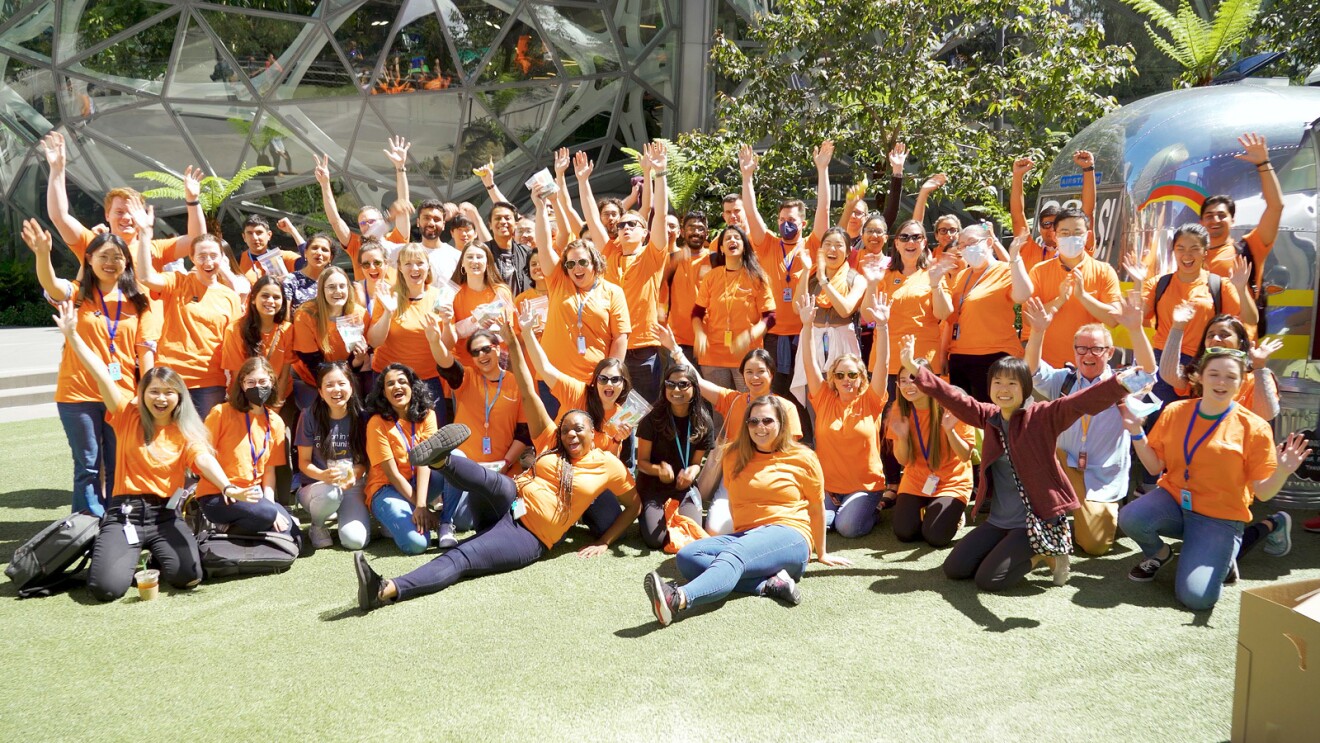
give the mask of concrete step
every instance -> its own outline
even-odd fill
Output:
[[[46,369],[22,369],[0,370],[0,391],[53,384],[56,376],[56,371],[53,367]]]
[[[0,408],[4,408],[53,403],[56,386],[54,383],[44,385],[36,385],[7,389],[0,389]]]
[[[8,407],[0,407],[0,424],[42,419],[54,419],[59,417],[55,402],[46,402],[46,403]]]

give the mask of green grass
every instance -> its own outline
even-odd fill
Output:
[[[1070,585],[1055,589],[1042,572],[1008,595],[981,595],[970,584],[949,582],[938,571],[943,552],[898,544],[884,522],[868,539],[832,543],[856,565],[843,569],[810,568],[802,605],[791,609],[762,598],[740,597],[661,629],[653,622],[640,585],[648,569],[674,574],[672,558],[640,549],[635,531],[614,556],[581,561],[566,544],[540,563],[519,572],[462,583],[440,594],[359,616],[349,553],[322,551],[281,576],[223,580],[143,604],[134,597],[99,606],[83,592],[18,602],[10,583],[0,587],[0,740],[368,739],[514,740],[536,735],[547,740],[975,740],[1216,741],[1229,737],[1240,589],[1273,581],[1320,577],[1320,540],[1296,528],[1294,552],[1279,560],[1255,551],[1243,564],[1244,579],[1212,613],[1193,614],[1175,606],[1169,569],[1144,586],[1126,580],[1135,552],[1125,540],[1105,559],[1077,559]],[[0,559],[66,508],[70,468],[64,435],[54,420],[0,426]],[[396,575],[421,563],[379,540],[368,549],[384,574]]]

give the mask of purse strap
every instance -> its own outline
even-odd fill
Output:
[[[1016,472],[1016,467],[1013,461],[1009,440],[1009,434],[1006,426],[1001,416],[996,426],[999,431],[1004,444],[1005,456],[1007,456],[1009,461],[1010,470],[1020,498],[1027,510],[1028,514],[1035,515],[1029,500],[1025,494],[1025,490]]]

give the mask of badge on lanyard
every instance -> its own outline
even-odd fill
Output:
[[[1181,506],[1183,510],[1190,511],[1192,510],[1192,495],[1191,490],[1183,489],[1180,491],[1181,501]]]
[[[939,476],[932,474],[927,478],[922,490],[922,494],[925,495],[930,496],[934,494],[939,484]]]
[[[124,535],[128,545],[132,546],[139,544],[139,539],[134,525],[127,520],[133,506],[127,504],[123,506],[122,511],[124,515]]]
[[[111,381],[120,381],[123,377],[121,365],[118,361],[112,361],[107,366],[107,371]]]
[[[527,513],[525,504],[521,498],[519,498],[514,500],[511,506],[511,510],[514,520],[521,520]]]
[[[1078,469],[1085,470],[1087,466],[1087,453],[1084,451],[1079,453],[1078,458]]]
[[[486,436],[482,438],[482,453],[488,455],[492,453],[492,442],[490,436]]]
[[[586,340],[583,335],[577,335],[577,350],[580,355],[585,355],[587,349]]]
[[[791,287],[784,287],[782,294],[782,301],[787,303],[792,302],[793,298],[793,291]]]
[[[729,348],[731,348],[733,344],[733,336],[730,330],[724,331],[723,345]]]
[[[952,340],[957,340],[959,337],[959,324],[955,323],[952,328],[951,337]]]

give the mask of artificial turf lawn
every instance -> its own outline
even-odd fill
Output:
[[[368,739],[515,740],[535,736],[550,740],[974,740],[1215,741],[1229,737],[1240,588],[1274,581],[1320,577],[1320,538],[1294,528],[1294,552],[1280,559],[1255,551],[1243,563],[1243,579],[1212,613],[1193,614],[1175,606],[1170,568],[1149,585],[1126,580],[1135,552],[1126,539],[1104,559],[1076,558],[1070,585],[1055,589],[1043,571],[1004,596],[979,594],[969,582],[953,583],[938,571],[944,552],[897,543],[884,520],[868,539],[831,541],[854,567],[808,570],[801,607],[788,608],[764,598],[741,597],[659,629],[643,596],[642,575],[654,568],[673,578],[673,558],[643,550],[635,529],[612,556],[582,561],[564,544],[547,559],[519,572],[462,583],[441,594],[359,615],[349,552],[321,550],[283,575],[229,579],[143,603],[134,596],[101,606],[83,592],[18,602],[11,584],[0,586],[0,739],[6,740],[353,740]],[[0,425],[0,559],[67,508],[71,468],[66,442],[57,420]],[[407,557],[379,537],[368,549],[379,571],[395,576],[434,556]],[[571,542],[585,544],[585,532],[574,530]]]

